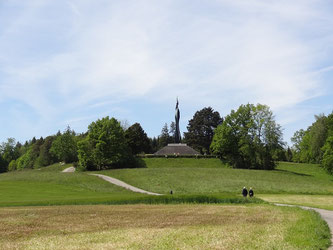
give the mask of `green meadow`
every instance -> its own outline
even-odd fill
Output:
[[[233,169],[223,164],[217,159],[155,158],[144,159],[146,168],[134,169],[117,169],[98,172],[117,178],[140,188],[166,195],[160,196],[150,196],[131,192],[111,184],[87,172],[64,173],[60,172],[71,165],[56,164],[41,169],[9,172],[0,175],[0,233],[5,236],[0,239],[0,249],[67,249],[88,248],[172,249],[199,248],[252,249],[326,249],[330,243],[330,233],[327,225],[317,213],[296,208],[271,206],[268,202],[275,202],[319,207],[333,210],[333,177],[327,174],[318,165],[304,164],[280,163],[274,171],[266,171]],[[256,198],[243,198],[240,194],[243,186],[254,188]],[[170,195],[170,189],[174,194]]]
[[[271,202],[280,202],[332,209],[333,178],[317,165],[307,164],[279,163],[277,169],[272,171],[233,169],[223,164],[217,159],[161,158],[147,158],[143,159],[147,168],[131,169],[118,169],[103,171],[99,173],[111,176],[148,191],[164,194],[168,194],[173,190],[175,200],[184,201],[186,196],[197,197],[201,197],[200,200],[210,200],[233,197],[237,204],[243,186],[254,188],[255,196]],[[104,204],[127,203],[133,203],[138,201],[146,203],[155,203],[159,200],[170,203],[170,198],[154,198],[142,194],[134,193],[106,182],[94,176],[89,175],[89,172],[64,173],[60,172],[71,165],[63,165],[55,164],[51,166],[35,170],[18,171],[5,173],[0,175],[0,206],[34,205],[85,204]],[[203,195],[209,197],[203,199]]]
[[[70,165],[63,166],[56,164],[42,169],[18,171],[5,173],[0,175],[0,206],[35,205],[50,205],[73,204],[89,204],[104,203],[110,200],[120,200],[120,199],[136,197],[140,195],[110,184],[100,179],[82,172],[70,173],[62,173],[61,171]]]
[[[149,158],[144,160],[146,164],[147,168],[133,169],[125,169],[102,171],[103,174],[111,176],[143,189],[158,193],[167,194],[172,190],[176,194],[212,194],[228,192],[234,194],[240,194],[241,190],[244,186],[248,187],[253,187],[255,194],[293,194],[316,195],[333,195],[333,176],[329,175],[317,165],[307,164],[279,163],[277,169],[272,171],[237,169],[233,169],[224,165],[217,159],[180,159]]]

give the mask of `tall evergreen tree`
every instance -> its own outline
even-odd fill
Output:
[[[145,153],[149,153],[151,151],[150,147],[150,143],[149,139],[139,123],[136,123],[131,126],[125,131],[125,136],[126,142],[131,149],[133,154]]]
[[[188,132],[184,133],[185,139],[184,137],[185,142],[198,151],[203,154],[210,154],[210,146],[213,138],[214,132],[218,125],[219,125],[224,121],[220,116],[219,112],[215,111],[210,107],[208,107],[196,112],[193,117],[189,122],[187,128]]]
[[[170,124],[169,131],[169,139],[170,143],[175,143],[176,133],[176,124],[173,120]]]
[[[158,138],[158,142],[159,148],[161,148],[165,146],[167,146],[168,143],[170,143],[171,139],[169,132],[168,125],[169,124],[165,123],[161,131],[161,133],[159,137]]]
[[[149,138],[150,142],[150,146],[151,150],[150,153],[154,153],[158,151],[159,147],[158,142],[158,138],[154,137],[153,138]]]
[[[1,153],[0,155],[0,173],[6,172],[7,170],[7,165],[6,161],[2,158]]]

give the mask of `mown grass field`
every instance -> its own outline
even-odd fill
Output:
[[[230,206],[182,204],[184,205],[160,205],[78,206],[0,208],[0,249],[194,249],[325,249],[329,244],[329,233],[326,225],[316,213],[295,208],[279,207],[268,205],[246,205]]]
[[[169,193],[172,189],[174,193],[185,194],[194,194],[203,193],[208,194],[226,192],[239,194],[243,186],[249,187],[253,187],[257,194],[300,194],[333,195],[333,176],[328,175],[318,165],[304,164],[280,163],[275,171],[271,171],[236,169],[232,169],[225,166],[217,159],[176,159],[150,158],[145,160],[147,168],[137,169],[125,169],[102,171],[102,173],[122,180],[130,184],[150,191],[164,194]],[[190,167],[191,161],[195,167]]]
[[[190,195],[186,194],[178,194],[170,196],[151,196],[132,192],[120,187],[111,184],[95,176],[92,176],[85,172],[63,173],[61,171],[70,165],[61,166],[59,163],[39,170],[31,170],[11,172],[0,175],[0,207],[9,206],[30,206],[53,205],[75,205],[98,204],[135,204],[139,203],[148,204],[164,204],[195,203],[262,203],[262,201],[257,199],[244,199],[235,195],[226,193]]]
[[[40,170],[34,170],[18,171],[6,173],[0,175],[0,206],[33,205],[49,205],[72,204],[94,204],[105,203],[111,200],[114,201],[125,199],[131,199],[137,197],[141,197],[142,195],[128,191],[122,188],[110,184],[94,176],[87,175],[86,173],[62,173],[61,171],[70,165],[63,166],[56,164],[49,167],[44,168]]]
[[[270,202],[278,202],[332,209],[333,177],[329,175],[317,165],[307,164],[280,163],[275,171],[268,171],[232,169],[224,165],[217,159],[159,158],[144,159],[147,168],[135,169],[123,169],[103,171],[101,173],[120,179],[134,186],[150,191],[169,195],[171,189],[175,195],[203,195],[224,198],[225,194],[229,196],[239,197],[242,186],[254,187],[255,195]],[[0,206],[27,205],[95,204],[107,204],[128,203],[142,202],[147,203],[159,203],[155,200],[150,201],[143,194],[134,193],[108,183],[85,172],[67,173],[61,173],[61,170],[71,165],[63,166],[56,164],[51,166],[37,170],[17,171],[0,175]],[[181,201],[186,199],[180,198],[177,202]]]
[[[324,205],[329,209],[325,203],[325,197],[332,197],[333,179],[316,165],[280,163],[276,171],[236,170],[225,166],[217,159],[181,159],[144,159],[148,168],[138,169],[126,169],[102,171],[103,174],[118,178],[132,185],[151,191],[167,194],[173,189],[174,195],[152,196],[134,193],[113,185],[86,172],[60,173],[63,169],[70,166],[57,164],[38,170],[17,171],[0,175],[0,232],[3,236],[0,240],[0,249],[84,249],[101,248],[112,249],[123,248],[140,249],[144,248],[159,249],[217,248],[234,249],[324,249],[329,245],[330,232],[326,224],[316,213],[293,208],[282,208],[265,204],[259,199],[243,199],[240,195],[241,187],[246,186],[253,186],[257,197],[261,197],[269,201],[306,205],[304,200],[299,201],[301,196],[307,198],[307,204]],[[44,205],[64,205],[58,206],[37,207]],[[306,197],[317,197],[317,200],[312,200]],[[111,204],[133,204],[117,206]],[[21,207],[31,205],[36,207]],[[109,204],[108,206],[95,204]]]

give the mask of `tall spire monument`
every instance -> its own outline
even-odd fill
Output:
[[[179,106],[178,96],[177,99],[175,111],[175,122],[176,126],[175,131],[175,143],[180,143],[181,141],[181,136],[179,127],[180,113],[178,105]]]
[[[196,151],[192,148],[186,145],[181,143],[181,135],[179,127],[180,114],[178,96],[177,98],[175,112],[175,133],[174,137],[175,143],[170,143],[156,152],[155,155],[165,155],[165,156],[169,155],[178,156],[195,155],[199,155],[200,153]]]

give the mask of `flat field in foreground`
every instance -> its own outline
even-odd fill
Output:
[[[0,249],[117,249],[121,248],[142,249],[186,249],[190,248],[205,249],[323,249],[329,245],[329,232],[327,226],[316,213],[295,208],[283,207],[276,207],[268,205],[225,206],[217,205],[190,205],[129,205],[107,206],[102,205],[88,206],[32,207],[6,208],[0,208]]]

